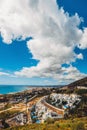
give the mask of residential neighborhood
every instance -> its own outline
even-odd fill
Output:
[[[39,120],[39,122],[43,122],[46,121],[47,118],[50,117],[48,118],[59,119],[64,118],[64,116],[67,112],[68,115],[68,108],[71,109],[75,108],[79,103],[81,101],[81,97],[79,95],[73,94],[67,95],[69,94],[61,94],[53,93],[49,96],[45,96],[38,101],[34,107],[33,111],[34,115],[34,121],[36,118],[36,121]]]
[[[15,126],[19,126],[27,124],[36,123],[43,123],[47,121],[48,119],[49,118],[55,120],[63,119],[67,116],[65,115],[69,115],[69,111],[74,109],[78,106],[82,99],[81,95],[80,95],[73,93],[66,94],[64,90],[56,88],[34,88],[31,90],[25,91],[21,93],[12,94],[0,96],[0,127],[3,128],[4,126],[2,122],[4,122],[3,121],[9,125],[6,125],[11,127]],[[5,118],[5,122],[4,120]]]

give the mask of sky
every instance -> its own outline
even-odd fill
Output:
[[[53,85],[68,84],[76,80],[83,78],[87,76],[87,10],[86,12],[87,6],[87,0],[74,1],[74,0],[37,0],[0,0],[0,84],[27,85]]]

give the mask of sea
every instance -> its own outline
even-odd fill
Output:
[[[0,94],[7,94],[20,92],[25,90],[29,90],[29,86],[25,85],[0,85]]]
[[[41,87],[39,88],[44,87],[48,88],[53,87],[51,88],[56,87],[61,87],[61,85],[54,85],[50,86],[52,85],[48,86],[36,86],[32,85],[34,86],[30,85],[0,85],[0,94],[8,94],[20,92],[27,90],[31,90],[30,89],[39,87]]]

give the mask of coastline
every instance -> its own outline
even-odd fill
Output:
[[[51,85],[47,86],[48,85],[44,86],[45,85],[41,86],[36,86],[32,85],[34,86],[30,85],[0,85],[0,95],[14,94],[21,93],[27,91],[29,91],[35,89],[33,90],[37,89],[35,90],[39,89],[37,90],[44,88],[55,88],[62,87],[60,85],[56,86],[58,85],[54,86],[49,86]]]
[[[26,91],[30,89],[28,86],[24,85],[0,85],[0,95],[14,94],[19,93]]]

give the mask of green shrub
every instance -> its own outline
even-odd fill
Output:
[[[60,126],[61,125],[57,122],[55,122],[55,124],[57,127],[58,129]]]
[[[53,119],[48,117],[45,122],[48,124],[52,124],[56,121]]]
[[[84,123],[82,122],[78,122],[80,123],[74,124],[72,126],[72,130],[85,130]]]

